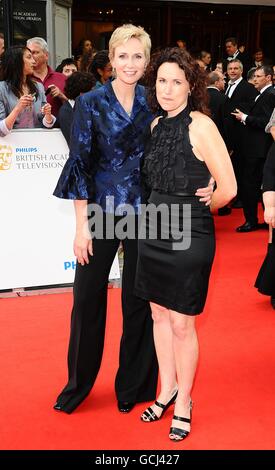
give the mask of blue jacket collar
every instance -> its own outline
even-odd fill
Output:
[[[145,95],[145,91],[143,86],[137,84],[135,90],[135,95],[132,112],[131,116],[129,116],[120,103],[117,98],[115,94],[110,80],[104,86],[106,90],[106,93],[108,97],[110,105],[115,112],[126,119],[131,121],[142,108],[146,110],[147,106]]]

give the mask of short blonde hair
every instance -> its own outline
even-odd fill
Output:
[[[114,57],[115,48],[125,43],[132,38],[138,39],[141,43],[144,49],[145,58],[148,63],[150,59],[151,41],[149,34],[140,26],[135,26],[131,24],[125,24],[120,27],[116,28],[112,34],[109,43],[109,57],[111,61]]]

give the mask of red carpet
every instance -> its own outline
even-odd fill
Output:
[[[118,360],[118,345],[121,327],[120,289],[109,289],[109,305],[105,355],[97,382],[91,394],[73,415],[67,415],[56,412],[52,409],[56,396],[66,381],[66,357],[72,294],[46,295],[7,299],[0,299],[0,329],[1,333],[0,360],[1,379],[0,384],[0,448],[9,450],[28,449],[145,449],[275,449],[275,408],[274,404],[275,382],[275,311],[271,308],[268,297],[262,296],[253,287],[255,277],[265,254],[268,234],[262,230],[246,234],[237,234],[233,229],[242,222],[242,210],[235,210],[231,217],[216,217],[217,239],[217,251],[208,300],[204,314],[198,318],[198,328],[200,343],[200,361],[193,393],[194,410],[191,436],[180,444],[171,443],[167,437],[173,409],[168,411],[160,422],[148,424],[140,422],[139,416],[144,408],[143,404],[137,405],[129,415],[120,415],[117,410],[113,384]]]

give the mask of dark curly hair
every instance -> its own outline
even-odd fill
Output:
[[[76,61],[72,58],[64,58],[61,63],[56,67],[55,71],[61,73],[63,73],[63,68],[68,65],[75,65],[76,67]]]
[[[147,89],[147,97],[149,105],[153,112],[156,113],[160,108],[156,96],[156,80],[159,67],[164,63],[176,63],[184,72],[187,80],[190,86],[191,94],[187,100],[192,111],[199,111],[209,116],[210,114],[208,107],[209,98],[207,91],[207,75],[187,51],[177,47],[169,47],[157,52],[152,55],[151,59],[146,71],[144,82]]]
[[[103,71],[106,66],[110,63],[109,54],[107,50],[102,50],[95,54],[91,63],[89,67],[89,70],[96,78],[99,82],[101,79],[101,77],[97,70],[99,69]]]
[[[96,82],[95,77],[91,73],[85,72],[75,72],[66,79],[65,85],[64,92],[68,99],[77,99],[75,98],[81,94],[79,93],[84,93],[90,91],[94,87]]]

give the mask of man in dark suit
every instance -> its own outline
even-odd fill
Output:
[[[225,130],[224,125],[224,106],[226,98],[223,92],[225,85],[225,81],[224,74],[217,70],[216,71],[210,72],[207,78],[208,85],[207,89],[209,97],[209,108],[211,112],[211,118],[215,123],[220,133],[224,140],[226,140]],[[218,215],[229,215],[231,212],[231,208],[227,205],[218,209]]]
[[[256,50],[253,56],[253,60],[252,67],[259,67],[265,65],[272,65],[272,61],[264,56],[263,50],[259,48],[259,49]]]
[[[226,98],[223,92],[224,91],[225,83],[224,75],[219,71],[214,71],[209,73],[207,80],[208,84],[207,89],[209,97],[209,107],[211,112],[211,116],[213,120],[218,128],[221,135],[225,140],[224,121],[223,115],[224,109],[224,105]]]
[[[238,43],[236,38],[234,37],[230,37],[225,40],[225,48],[228,55],[224,62],[224,70],[226,70],[229,63],[233,60],[237,59],[241,61],[243,65],[243,72],[245,78],[246,76],[248,71],[252,66],[252,62],[250,58],[247,53],[243,52],[241,52],[238,48]]]
[[[225,94],[226,100],[224,104],[224,118],[225,140],[229,153],[230,153],[238,186],[238,192],[235,204],[241,205],[242,196],[241,191],[241,187],[244,157],[242,153],[242,145],[244,126],[232,116],[232,112],[237,108],[244,112],[248,112],[250,107],[258,93],[255,87],[242,78],[243,68],[242,64],[237,58],[228,63],[227,72],[229,79]]]
[[[272,139],[270,134],[265,133],[265,128],[269,121],[275,106],[275,91],[272,85],[272,68],[269,66],[262,66],[257,68],[254,77],[254,81],[255,87],[260,94],[255,99],[248,114],[245,113],[238,109],[232,113],[238,121],[244,124],[243,150],[245,155],[242,191],[243,199],[243,208],[245,219],[245,223],[235,229],[239,232],[250,232],[259,228],[257,215],[258,201],[260,197],[264,162],[268,151],[272,143]]]

